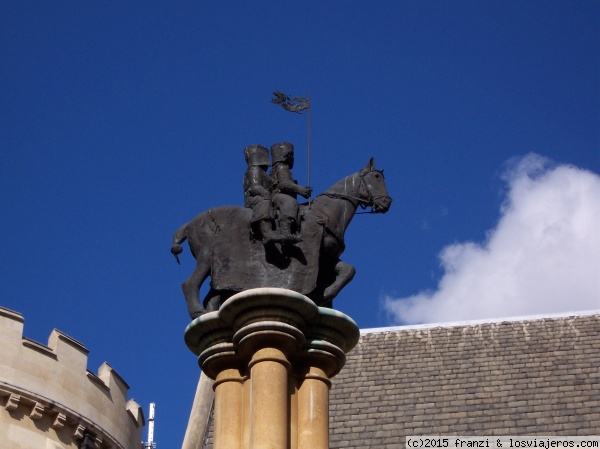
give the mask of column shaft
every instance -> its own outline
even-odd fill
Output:
[[[241,449],[249,449],[250,439],[250,408],[251,386],[250,378],[246,376],[244,379],[243,390],[243,413],[242,430]]]
[[[329,449],[329,391],[330,383],[324,371],[316,367],[311,367],[309,372],[301,382],[297,395],[298,397],[298,449]]]
[[[289,378],[290,411],[290,449],[298,449],[298,384],[298,380],[297,376],[292,374]]]
[[[289,444],[288,391],[288,377],[289,363],[284,352],[275,348],[265,348],[257,351],[250,362],[251,372],[250,378],[251,386],[250,437],[250,449],[287,449]]]
[[[241,442],[243,427],[243,378],[237,369],[225,369],[218,374],[215,381],[215,398],[214,421],[214,449],[241,449]]]

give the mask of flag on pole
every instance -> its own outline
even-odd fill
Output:
[[[280,91],[276,91],[272,93],[276,96],[270,101],[273,103],[281,106],[288,111],[297,113],[301,114],[303,110],[310,110],[310,100],[305,98],[300,97],[296,97],[292,100],[289,96],[284,93]]]
[[[272,103],[282,106],[285,110],[301,114],[303,110],[308,110],[308,127],[307,150],[308,156],[307,161],[308,181],[308,185],[310,185],[310,115],[310,91],[308,95],[308,98],[296,97],[292,100],[288,95],[280,91],[276,91],[272,93],[276,97],[271,99]],[[310,209],[311,201],[309,197],[309,207]]]

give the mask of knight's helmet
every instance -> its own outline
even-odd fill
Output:
[[[248,145],[244,150],[245,159],[249,167],[252,166],[270,166],[269,153],[267,148],[259,144]]]
[[[294,152],[294,147],[291,143],[285,142],[280,142],[272,145],[270,149],[271,153],[272,163],[283,162],[289,163],[292,169]]]

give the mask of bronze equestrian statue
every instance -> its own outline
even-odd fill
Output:
[[[375,162],[372,157],[368,164],[357,172],[342,179],[317,197],[311,203],[299,205],[297,232],[300,238],[289,242],[263,242],[252,231],[251,223],[258,218],[250,207],[226,206],[214,208],[200,214],[177,230],[173,237],[171,251],[177,257],[182,251],[181,244],[187,239],[196,263],[194,271],[182,286],[189,313],[192,319],[209,311],[218,310],[220,304],[237,292],[257,287],[277,287],[289,289],[306,295],[319,306],[332,307],[332,301],[355,275],[355,267],[339,259],[345,248],[344,234],[358,208],[371,207],[374,213],[384,213],[389,210],[392,200],[388,194],[382,170],[375,169]],[[201,305],[199,297],[200,287],[210,275],[210,289]]]

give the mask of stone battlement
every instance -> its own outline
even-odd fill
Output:
[[[18,419],[19,431],[9,432],[8,439],[14,434],[15,441],[8,440],[12,448],[46,447],[48,439],[57,442],[52,448],[79,447],[74,443],[85,438],[94,440],[97,449],[119,449],[140,448],[144,418],[142,410],[133,399],[127,400],[128,385],[108,363],[103,363],[95,374],[87,370],[88,351],[83,344],[56,329],[51,332],[47,346],[23,337],[24,317],[19,313],[0,307],[0,408],[0,422],[14,423]],[[18,444],[24,435],[27,443]],[[38,439],[36,444],[31,439]]]

